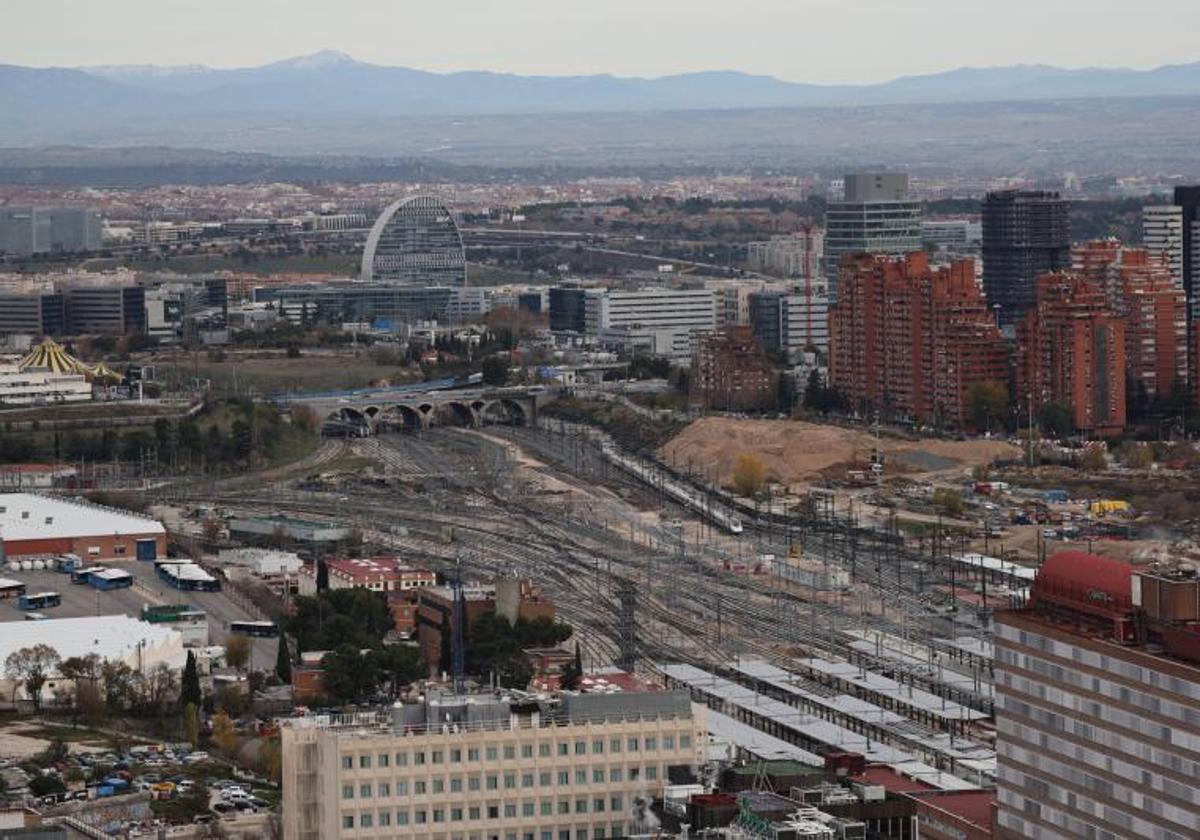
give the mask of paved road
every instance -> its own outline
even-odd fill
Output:
[[[109,564],[133,572],[135,587],[102,591],[87,585],[72,584],[69,575],[48,571],[4,571],[2,575],[26,583],[28,593],[58,591],[64,600],[61,606],[43,611],[47,618],[64,618],[121,614],[137,617],[145,604],[189,604],[205,611],[208,616],[210,644],[222,644],[228,633],[229,622],[257,618],[224,593],[182,592],[169,587],[159,579],[150,563],[129,561],[119,564]],[[272,669],[275,664],[277,641],[273,639],[253,639],[251,669]],[[24,620],[26,614],[13,601],[0,601],[0,622]]]

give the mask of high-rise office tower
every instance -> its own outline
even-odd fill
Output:
[[[1200,633],[1196,629],[1200,589],[1194,566],[1180,561],[1133,566],[1123,560],[1066,550],[1051,556],[1040,569],[1025,607],[996,614],[994,640],[997,747],[997,816],[995,837],[1010,840],[1017,838],[1158,838],[1176,840],[1200,837]]]
[[[896,256],[922,250],[921,202],[908,198],[908,177],[906,173],[865,172],[845,175],[843,201],[830,203],[826,210],[826,227],[823,264],[831,301],[837,300],[837,286],[840,262],[844,256],[866,253]]]
[[[1183,286],[1188,298],[1190,319],[1194,321],[1200,314],[1200,184],[1190,186],[1177,186],[1174,191],[1174,205],[1180,209],[1181,233],[1181,269]]]
[[[1035,303],[1037,278],[1043,274],[1069,268],[1071,263],[1069,214],[1067,202],[1061,199],[1058,193],[1035,191],[1008,190],[987,194],[982,207],[982,249],[984,286],[989,304],[998,306],[1001,326],[1012,328]]]
[[[388,206],[377,219],[369,234],[362,259],[361,276],[362,281],[409,286],[438,286],[453,287],[466,285],[465,251],[459,230],[449,210],[434,197],[422,195],[403,199]]]
[[[102,218],[99,210],[91,208],[7,206],[0,209],[0,251],[15,256],[26,256],[37,253],[97,250],[102,246]]]
[[[1169,268],[1173,279],[1179,287],[1183,289],[1183,213],[1180,207],[1173,205],[1153,205],[1143,207],[1142,216],[1143,241],[1146,250],[1154,257],[1164,260]]]

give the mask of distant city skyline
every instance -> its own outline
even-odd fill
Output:
[[[1118,0],[1009,1],[1000,12],[986,0],[911,0],[902,4],[884,0],[753,0],[749,3],[700,5],[684,0],[658,0],[652,3],[612,0],[607,4],[568,6],[546,0],[465,0],[451,7],[352,0],[337,4],[297,0],[257,0],[253,3],[213,0],[199,6],[186,0],[119,0],[103,5],[45,0],[8,4],[0,37],[0,63],[45,67],[139,64],[172,66],[198,64],[219,68],[253,66],[325,50],[342,51],[363,62],[444,72],[482,70],[528,75],[581,75],[599,73],[645,77],[709,70],[734,70],[817,84],[870,83],[960,68],[1042,63],[1066,68],[1121,67],[1141,69],[1200,60],[1192,34],[1200,25],[1200,4],[1184,0],[1150,0],[1136,5]]]

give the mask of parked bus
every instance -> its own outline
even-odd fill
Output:
[[[21,595],[18,599],[18,608],[24,610],[40,610],[61,605],[61,597],[59,593],[55,592],[42,592],[38,593]]]
[[[272,638],[278,636],[278,628],[273,622],[267,621],[232,621],[229,626],[230,632],[256,637]]]

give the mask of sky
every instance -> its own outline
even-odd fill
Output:
[[[1200,0],[737,0],[271,0],[0,0],[0,64],[67,67],[104,64],[250,66],[331,48],[363,61],[442,72],[466,69],[549,75],[608,73],[623,76],[657,76],[689,71],[731,69],[812,83],[867,83],[961,67],[1040,63],[1068,67],[1098,66],[1146,68],[1200,60]]]

